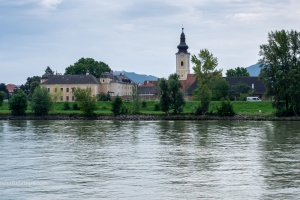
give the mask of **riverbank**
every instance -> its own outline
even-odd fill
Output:
[[[77,115],[55,115],[37,116],[33,115],[17,116],[7,115],[7,114],[0,115],[0,120],[107,120],[130,121],[145,121],[168,120],[197,120],[202,121],[208,120],[233,121],[300,121],[300,118],[292,117],[279,117],[259,115],[237,115],[233,117],[224,117],[208,115],[194,116],[196,115],[122,115],[118,116],[108,115],[95,115],[91,117],[87,117],[79,114]]]

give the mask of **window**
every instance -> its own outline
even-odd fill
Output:
[[[181,66],[184,66],[184,62],[182,60],[181,62]]]
[[[61,95],[60,100],[63,101],[63,96],[62,97]]]
[[[76,100],[75,99],[73,95],[72,97],[72,101]]]
[[[66,88],[66,92],[69,93],[69,88]]]
[[[183,78],[183,75],[180,76]]]
[[[74,93],[75,88],[72,88],[72,93]]]
[[[63,93],[63,88],[61,88],[60,89]]]
[[[69,101],[69,96],[66,96],[66,101]]]
[[[48,92],[50,92],[50,88],[47,88]]]
[[[104,83],[104,78],[103,81]]]

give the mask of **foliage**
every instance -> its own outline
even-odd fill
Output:
[[[19,90],[17,94],[13,95],[11,99],[10,99],[8,103],[9,105],[9,110],[10,110],[12,115],[24,115],[27,108],[27,97],[25,93],[21,90]]]
[[[162,111],[166,113],[170,112],[169,111],[170,104],[169,89],[167,80],[165,78],[161,78],[159,81],[160,93],[160,107],[161,111]]]
[[[219,101],[223,98],[227,98],[228,97],[229,89],[230,91],[230,86],[227,81],[223,78],[219,78],[211,84],[212,90],[212,100],[215,101]]]
[[[122,99],[118,96],[113,100],[112,105],[112,106],[111,110],[115,116],[120,115],[122,113],[123,103]]]
[[[246,97],[248,96],[252,96],[253,92],[251,88],[251,87],[244,83],[243,83],[240,82],[235,85],[233,85],[230,87],[229,94],[230,99],[233,100],[246,101]]]
[[[0,92],[0,108],[2,105],[4,100],[7,95],[5,92],[1,91]]]
[[[40,86],[40,83],[41,77],[37,76],[32,76],[34,77],[28,77],[26,83],[21,85],[20,87],[21,91],[22,89],[28,97],[31,98],[32,95],[35,89],[35,88]]]
[[[98,102],[99,101],[111,101],[111,98],[109,93],[106,94],[102,92],[101,93],[97,95]]]
[[[132,87],[132,96],[133,112],[134,114],[138,114],[140,111],[141,103],[138,92],[138,85],[134,84]]]
[[[250,76],[250,75],[246,68],[240,67],[238,67],[234,69],[230,69],[226,71],[226,76],[229,77],[237,77],[246,76]]]
[[[164,113],[169,113],[170,108],[171,109],[173,114],[177,114],[183,111],[182,107],[183,107],[185,103],[183,95],[181,91],[180,90],[182,86],[180,81],[179,80],[179,75],[175,73],[176,74],[171,74],[167,80],[163,78],[159,80],[160,94],[160,103],[161,111],[166,112]]]
[[[74,96],[78,102],[78,106],[83,113],[83,114],[87,116],[91,116],[93,115],[95,110],[97,110],[96,99],[96,97],[92,96],[92,92],[91,88],[84,89],[78,88],[76,88],[74,92]]]
[[[65,102],[64,102],[63,106],[63,110],[70,110],[70,106],[68,101],[67,101]]]
[[[51,110],[52,104],[52,100],[48,91],[47,88],[43,87],[36,87],[32,96],[31,103],[31,107],[35,115],[47,115],[50,110]]]
[[[6,95],[4,98],[5,100],[7,98],[9,93],[7,89],[5,84],[3,83],[1,83],[0,86],[0,91],[4,92]]]
[[[212,97],[212,93],[213,83],[222,78],[222,70],[217,70],[216,68],[218,64],[218,61],[216,57],[206,49],[200,50],[198,57],[195,55],[192,56],[192,60],[191,60],[194,65],[193,69],[197,77],[197,81],[198,85],[196,91],[195,89],[194,94],[196,99],[201,101],[201,104],[202,114],[206,114],[209,108],[209,105],[211,101]]]
[[[182,112],[182,108],[185,103],[183,95],[181,91],[180,90],[182,87],[181,83],[179,80],[179,75],[175,73],[173,74],[171,74],[168,79],[168,85],[170,101],[170,107],[173,111],[173,114],[177,114]]]
[[[65,69],[65,74],[76,75],[80,75],[89,73],[90,74],[91,74],[97,78],[99,78],[102,72],[110,72],[111,70],[109,66],[105,63],[100,61],[101,62],[96,61],[92,58],[82,58],[72,65],[71,65]]]
[[[161,109],[161,105],[162,104],[158,103],[154,105],[154,111],[160,111]]]
[[[48,65],[45,71],[46,74],[49,74],[54,75],[54,72]]]
[[[142,109],[143,108],[146,108],[147,106],[147,104],[145,100],[143,100],[141,104]]]
[[[54,91],[51,91],[50,94],[53,101],[53,102],[57,102],[61,101],[61,96],[62,98],[63,93],[60,88],[60,85],[56,84],[54,88]]]
[[[223,99],[222,99],[221,103],[221,107],[219,109],[217,106],[217,114],[220,116],[234,116],[235,114],[235,110],[234,112],[233,106],[228,98],[227,100]]]
[[[80,110],[79,106],[78,108],[78,103],[76,102],[74,102],[73,107],[72,105],[73,110]]]
[[[268,34],[268,43],[260,46],[260,50],[259,55],[263,57],[259,60],[259,64],[261,69],[260,78],[264,83],[267,90],[267,95],[273,97],[274,101],[274,106],[280,113],[285,112],[288,114],[292,112],[297,115],[300,113],[300,43],[300,33],[294,30],[288,31],[283,30],[279,31],[272,32]]]

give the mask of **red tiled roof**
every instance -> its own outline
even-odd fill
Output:
[[[17,86],[13,84],[7,84],[6,87],[9,93],[13,93],[15,89]]]

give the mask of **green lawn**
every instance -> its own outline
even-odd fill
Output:
[[[273,114],[274,110],[271,102],[252,102],[240,101],[232,102],[234,109],[237,114],[254,115],[269,115]],[[78,114],[81,112],[78,110],[73,110],[73,102],[69,102],[70,110],[64,110],[64,102],[53,103],[53,107],[50,114]],[[155,105],[159,105],[159,101],[146,101],[146,107],[141,108],[141,113],[144,114],[154,115],[159,114],[163,114],[163,112],[155,110]],[[112,114],[111,110],[111,106],[112,102],[97,102],[97,111],[94,113],[99,114],[108,115]],[[199,101],[187,101],[185,105],[183,110],[183,114],[188,114],[192,113],[195,108],[199,105]],[[217,106],[221,106],[219,101],[212,101],[210,107],[210,111],[214,113],[217,111]],[[10,112],[8,109],[8,103],[4,102],[0,109],[0,114],[9,114]],[[132,110],[132,102],[124,102],[124,104],[128,109],[129,111]],[[26,113],[30,114],[31,112],[29,104]]]

